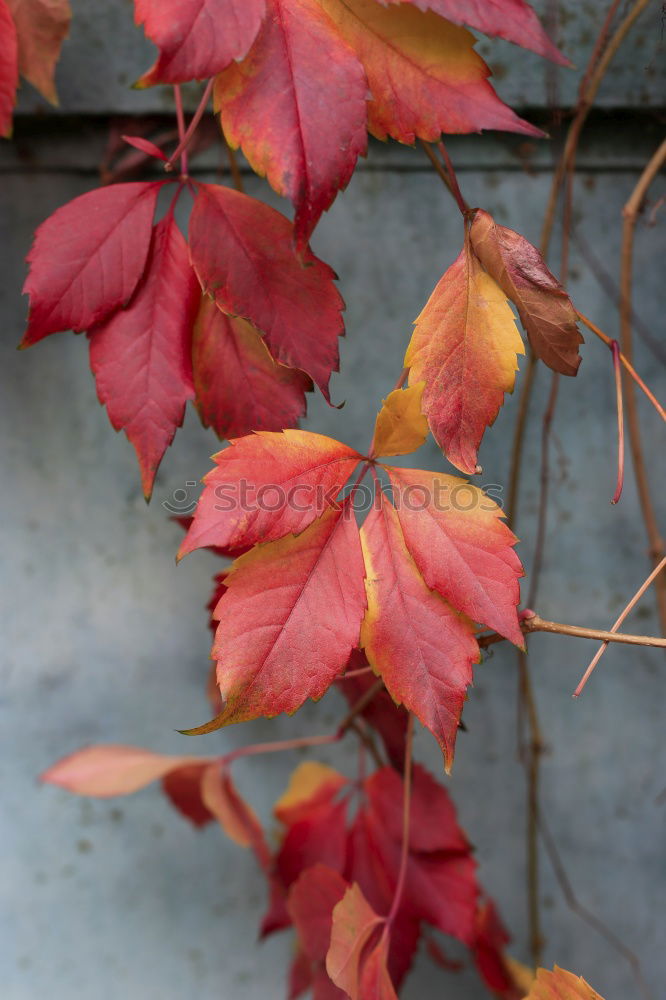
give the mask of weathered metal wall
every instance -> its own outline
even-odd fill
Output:
[[[119,802],[88,802],[34,783],[50,762],[85,742],[130,742],[173,753],[194,747],[173,730],[203,720],[208,709],[202,692],[209,647],[204,608],[216,559],[202,552],[173,567],[179,532],[160,503],[202,476],[218,443],[191,415],[163,464],[150,508],[143,503],[133,452],[124,437],[114,435],[95,397],[84,338],[55,336],[26,353],[16,354],[26,310],[20,291],[32,230],[57,206],[93,186],[108,126],[89,114],[169,110],[168,94],[127,90],[150,56],[131,24],[131,4],[98,1],[75,5],[75,24],[58,77],[66,119],[29,117],[43,109],[26,91],[15,144],[0,146],[0,212],[2,351],[3,602],[2,607],[2,854],[0,930],[3,999],[174,1000],[180,996],[257,1000],[282,996],[287,938],[254,947],[264,888],[250,857],[211,828],[195,834],[153,789]],[[578,897],[639,954],[656,996],[666,975],[659,916],[663,911],[663,654],[643,649],[611,649],[579,703],[569,697],[592,649],[578,640],[539,636],[531,642],[538,698],[550,751],[544,763],[544,809]],[[333,393],[347,404],[340,412],[313,401],[306,426],[363,446],[379,400],[396,379],[413,317],[459,249],[459,216],[419,151],[373,145],[370,156],[317,230],[313,247],[340,275],[349,328]],[[646,542],[630,473],[621,505],[611,508],[616,444],[612,374],[606,348],[588,338],[579,379],[563,380],[554,437],[551,517],[539,611],[557,620],[606,627],[647,573]],[[588,252],[615,279],[617,275],[621,208],[660,135],[656,115],[619,116],[609,109],[657,107],[664,97],[660,68],[661,4],[643,17],[599,96],[609,115],[593,120],[581,146],[575,221],[586,250],[574,242],[570,288],[577,305],[612,335],[618,330],[614,304],[595,276]],[[497,900],[514,935],[513,953],[526,958],[524,903],[524,778],[516,759],[515,664],[510,649],[498,647],[476,674],[450,787],[477,851],[482,881]],[[450,140],[467,197],[536,242],[550,181],[551,148],[500,134]],[[569,910],[546,860],[542,888],[548,959],[584,974],[608,1000],[638,995],[627,965],[613,948]],[[664,352],[661,232],[642,221],[637,232],[636,309]],[[216,753],[248,741],[326,730],[341,708],[334,695],[290,718],[233,727],[196,745]],[[507,44],[491,46],[502,96],[517,104],[543,105],[544,65]],[[541,371],[526,446],[521,555],[530,567],[537,496],[540,422],[550,378]],[[265,818],[295,759],[277,756],[237,764],[238,781]],[[422,960],[409,981],[405,997],[479,999],[485,994],[472,974],[449,977]],[[505,484],[516,400],[511,399],[486,437],[481,456],[485,483]],[[602,14],[598,5],[568,1],[562,39],[574,61],[582,67]],[[646,449],[655,486],[663,486],[664,432],[641,399]],[[666,395],[664,368],[639,336],[636,363],[662,398]],[[658,630],[649,596],[626,624],[634,631]],[[353,768],[353,746],[320,753],[320,759]],[[417,458],[422,467],[445,468],[438,450],[428,445]],[[441,771],[432,740],[421,736],[417,753]],[[278,203],[260,180],[249,180],[249,192]],[[575,80],[560,73],[561,94],[573,96]]]

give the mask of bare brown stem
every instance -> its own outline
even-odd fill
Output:
[[[617,632],[613,630],[601,630],[551,621],[535,614],[524,618],[521,622],[521,628],[524,634],[544,632],[574,637],[631,645],[666,648],[666,638],[656,636],[638,635]],[[484,648],[506,640],[505,637],[498,633],[493,632],[477,636],[479,647]]]
[[[633,359],[633,346],[631,312],[632,289],[633,251],[635,227],[640,210],[650,185],[666,161],[666,140],[664,140],[648,162],[623,210],[623,223],[620,288],[620,335],[622,351],[630,363]],[[658,565],[665,556],[664,543],[657,520],[652,498],[642,442],[635,390],[633,381],[627,378],[625,388],[625,401],[630,445],[637,488],[649,543],[649,554],[654,566]],[[658,576],[655,583],[656,598],[662,631],[666,635],[666,577]]]
[[[202,118],[211,95],[215,79],[211,78],[208,82],[192,119],[185,133],[174,152],[165,164],[164,169],[168,172],[173,170],[176,161],[183,153],[187,149]]]
[[[435,170],[451,194],[453,195],[453,191],[449,177],[441,162],[438,157],[437,157],[431,144],[426,142],[423,140],[419,140],[419,142]]]
[[[174,87],[174,94],[179,140],[179,145],[184,142],[185,132],[185,123],[181,87],[177,83]],[[181,155],[181,175],[184,181],[187,178],[189,170],[187,149],[184,145]]]
[[[527,896],[530,956],[532,965],[535,970],[542,965],[542,958],[544,942],[541,926],[541,920],[539,900],[539,874],[538,829],[540,761],[544,749],[535,694],[528,661],[527,652],[518,650],[519,684],[522,705],[526,711],[529,735],[528,743],[522,755],[525,765],[527,800],[526,833]]]
[[[584,93],[580,95],[576,113],[571,123],[565,142],[564,149],[554,176],[545,217],[541,240],[542,252],[550,245],[558,197],[565,174],[574,160],[581,132],[602,81],[616,53],[638,17],[648,6],[651,0],[635,0],[629,11],[612,36],[600,58],[596,60],[596,46],[592,56],[596,61],[594,69],[590,74]]]
[[[449,179],[451,191],[460,211],[463,216],[469,211],[469,206],[462,195],[453,165],[443,141],[439,140],[437,147],[444,162]]]

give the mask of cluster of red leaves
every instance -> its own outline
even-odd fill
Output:
[[[360,1000],[395,997],[422,939],[428,942],[428,951],[442,964],[453,967],[427,928],[451,936],[469,947],[480,976],[496,996],[517,1000],[516,985],[504,952],[508,937],[491,903],[482,895],[469,842],[457,822],[455,809],[446,790],[421,766],[414,767],[410,808],[410,836],[404,889],[392,913],[399,874],[402,840],[403,779],[394,768],[383,767],[356,785],[328,766],[308,761],[297,768],[273,811],[281,829],[278,846],[273,850],[254,811],[238,793],[225,762],[208,758],[170,757],[131,747],[103,746],[81,750],[53,766],[42,778],[77,794],[100,797],[129,794],[159,779],[173,806],[198,827],[216,819],[235,842],[253,850],[269,886],[269,908],[261,923],[261,937],[294,926],[298,944],[289,976],[289,997],[294,999],[310,988],[316,1000],[348,996]]]
[[[51,103],[57,103],[54,79],[55,66],[60,54],[61,45],[68,32],[71,16],[69,0],[0,0],[0,136],[9,137],[12,131],[12,116],[20,75],[31,84]]]
[[[499,128],[536,134],[496,97],[463,22],[562,61],[525,0],[497,0],[488,5],[432,0],[398,4],[362,0],[135,0],[136,18],[159,48],[158,62],[140,80],[141,85],[215,77],[215,101],[228,142],[242,148],[251,165],[296,206],[294,223],[264,204],[222,187],[183,181],[166,215],[153,225],[161,183],[119,184],[88,193],[59,209],[37,230],[25,290],[30,296],[30,315],[23,347],[67,328],[87,333],[98,394],[116,431],[123,428],[137,451],[145,496],[150,497],[157,468],[183,419],[186,402],[193,399],[203,422],[224,438],[294,426],[306,410],[305,395],[316,384],[328,400],[330,375],[337,370],[343,303],[333,284],[334,273],[308,249],[307,242],[320,216],[347,183],[371,133],[409,143],[447,133]],[[541,356],[559,370],[575,371],[576,332],[567,298],[528,243],[514,233],[510,246],[485,214],[478,213],[466,252],[446,275],[420,318],[408,356],[414,381],[425,381],[424,408],[436,438],[453,463],[473,473],[479,439],[511,385],[520,342],[502,293],[515,300],[533,342],[547,345]],[[67,21],[66,3],[45,4],[44,0],[10,0],[24,51],[24,72],[42,87]],[[174,218],[174,203],[183,187],[195,195],[187,244]],[[493,289],[495,309],[487,310],[471,260]],[[432,336],[443,311],[458,316],[453,334]],[[63,30],[45,28],[46,9]],[[544,306],[551,337],[539,333]],[[0,21],[9,19],[8,0],[0,0]],[[463,308],[472,293],[476,308]],[[561,315],[551,316],[555,300]]]
[[[546,36],[530,6],[523,0],[495,0],[490,4],[452,0],[412,0],[400,4],[387,0],[148,0],[135,0],[136,19],[159,49],[157,63],[138,81],[141,86],[215,77],[215,102],[226,138],[235,147],[241,147],[252,167],[295,206],[295,234],[298,247],[305,246],[318,220],[349,181],[359,156],[366,154],[367,133],[412,144],[416,138],[434,140],[444,132],[462,133],[491,128],[537,135],[542,134],[505,107],[487,81],[489,70],[473,48],[475,38],[460,25],[465,24],[524,46],[558,62],[566,62]]]
[[[30,296],[29,322],[22,346],[29,346],[59,330],[87,331],[90,341],[90,359],[100,398],[116,430],[124,429],[137,451],[146,497],[151,493],[156,470],[183,417],[186,402],[193,398],[203,421],[223,437],[293,425],[305,411],[305,393],[315,380],[327,397],[330,373],[338,368],[338,338],[343,332],[343,302],[333,282],[334,272],[307,250],[300,260],[293,251],[291,223],[271,207],[223,186],[193,184],[194,206],[189,223],[189,246],[174,217],[175,198],[165,216],[153,224],[159,192],[169,182],[137,182],[110,186],[87,193],[56,211],[38,230],[29,256],[30,270],[24,289]],[[318,316],[316,337],[311,333],[310,316]]]
[[[344,488],[364,456],[332,438],[297,430],[257,434],[235,440],[216,457],[179,555],[209,546],[236,559],[229,571],[217,578],[211,610],[217,625],[212,654],[222,706],[216,719],[193,732],[208,732],[227,724],[296,711],[307,698],[319,699],[362,650],[395,702],[403,705],[434,733],[450,768],[461,711],[479,652],[473,622],[489,626],[521,646],[523,641],[517,615],[521,564],[513,549],[516,540],[502,519],[501,510],[481,490],[458,477],[382,465],[393,499],[377,481],[372,507],[360,531],[354,511],[355,489],[344,495]],[[420,396],[421,386],[391,393],[378,417],[373,454],[411,452],[423,440],[423,416],[410,405]],[[396,425],[396,413],[413,415]]]

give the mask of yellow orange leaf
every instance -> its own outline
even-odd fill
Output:
[[[540,968],[537,972],[536,978],[533,982],[529,993],[525,1000],[604,1000],[584,979],[554,965],[553,972]]]
[[[299,765],[291,775],[287,789],[274,805],[274,810],[276,817],[285,823],[293,822],[294,816],[300,811],[300,807],[306,802],[311,807],[313,799],[319,799],[333,794],[347,783],[347,779],[334,769],[324,764],[314,761],[306,761]]]
[[[403,390],[395,390],[385,399],[376,420],[373,442],[373,453],[378,456],[391,456],[407,454],[413,452],[423,444],[428,434],[428,422],[421,409],[421,401],[425,383],[417,383]]]
[[[448,459],[462,471],[472,474],[476,471],[478,450],[485,428],[493,423],[503,402],[504,393],[513,391],[518,354],[524,354],[523,343],[503,291],[483,269],[473,253],[467,237],[462,252],[437,285],[419,317],[405,357],[405,365],[410,368],[409,384],[425,381],[422,404],[432,433]]]
[[[384,139],[388,136],[410,145],[417,137],[428,140],[437,140],[442,132],[467,133],[489,128],[540,135],[540,131],[518,117],[499,99],[487,80],[489,69],[473,48],[475,38],[470,32],[430,12],[424,12],[406,4],[385,8],[374,0],[318,0],[335,23],[344,40],[351,46],[365,68],[372,97],[368,107],[368,128],[377,138]]]

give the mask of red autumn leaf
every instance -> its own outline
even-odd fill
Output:
[[[413,768],[410,807],[410,850],[414,852],[435,852],[439,851],[469,853],[469,842],[458,825],[455,808],[445,788],[433,778],[423,766],[415,764]],[[366,780],[365,789],[369,805],[377,820],[389,836],[399,843],[402,839],[403,805],[403,778],[392,768],[384,768],[377,771]]]
[[[469,233],[472,247],[483,266],[502,289],[507,297],[514,302],[535,354],[554,371],[567,376],[575,376],[581,361],[578,349],[583,340],[577,325],[576,312],[566,291],[547,267],[540,252],[517,232],[497,224],[489,214],[478,209]]]
[[[313,761],[307,761],[297,767],[291,776],[287,790],[274,805],[275,816],[286,829],[271,872],[271,898],[268,912],[262,921],[261,934],[265,936],[290,925],[291,918],[286,905],[288,889],[304,870],[320,862],[338,871],[342,870],[345,858],[346,831],[345,822],[345,804],[336,802],[339,792],[348,783],[346,778],[330,767]]]
[[[348,888],[346,881],[338,872],[318,862],[303,872],[291,887],[288,899],[288,909],[298,935],[301,947],[311,962],[324,962],[330,945],[333,909],[342,899]]]
[[[12,116],[18,83],[18,42],[15,24],[6,0],[0,0],[0,45],[3,54],[0,63],[0,136],[9,137],[12,132]]]
[[[349,182],[359,155],[366,153],[367,84],[364,71],[351,48],[339,36],[317,0],[268,0],[268,14],[255,44],[243,63],[233,64],[216,80],[215,103],[226,138],[234,148],[240,146],[255,171],[266,178],[278,193],[291,199],[296,206],[295,233],[298,246],[304,248],[322,212],[330,207],[338,191]]]
[[[334,272],[306,248],[300,261],[293,250],[293,229],[289,220],[269,206],[231,189],[209,184],[199,184],[190,223],[191,258],[204,292],[209,293],[224,312],[244,318],[263,334],[273,357],[284,364],[307,372],[329,400],[328,385],[331,373],[338,370],[338,338],[345,332],[341,316],[344,304],[333,282]]]
[[[260,336],[248,322],[224,314],[212,300],[204,295],[194,332],[193,347],[193,365],[197,408],[204,426],[211,426],[220,438],[238,437],[255,430],[275,431],[294,426],[306,411],[305,393],[312,390],[312,382],[302,371],[287,367],[274,361]]]
[[[202,827],[213,820],[213,815],[204,803],[202,795],[202,779],[207,769],[211,765],[199,763],[174,769],[165,775],[162,780],[162,788],[172,805],[196,827]]]
[[[211,77],[218,73],[233,61],[244,57],[252,44],[261,24],[265,10],[265,0],[135,0],[135,20],[138,25],[143,25],[147,37],[156,44],[160,51],[156,64],[142,76],[137,86],[144,87],[159,83],[176,83]]]
[[[165,451],[183,420],[186,402],[194,396],[191,362],[192,329],[199,302],[199,290],[195,275],[189,265],[187,246],[171,212],[155,226],[145,274],[127,309],[117,311],[106,321],[90,330],[90,364],[96,379],[99,400],[107,409],[112,425],[118,431],[123,429],[136,450],[140,465],[144,496],[150,498],[156,473]]]
[[[475,917],[479,890],[476,880],[476,866],[468,846],[464,849],[429,851],[409,850],[405,880],[399,913],[408,929],[410,923],[424,921],[468,945],[473,943],[475,935]],[[374,907],[384,911],[393,899],[400,867],[402,835],[396,837],[384,825],[382,814],[372,804],[359,813],[355,826],[352,865],[346,876],[357,881]],[[412,953],[406,948],[403,955],[397,956],[408,966]],[[401,981],[390,968],[396,984]],[[459,831],[459,839],[464,840],[464,835]]]
[[[84,331],[103,320],[120,307],[128,304],[143,274],[151,243],[152,221],[160,183],[137,182],[103,187],[80,196],[56,211],[37,229],[33,245],[28,257],[30,269],[23,291],[31,296],[28,327],[21,346],[26,347],[55,332],[67,330]]]
[[[386,467],[393,490],[393,497],[406,545],[428,587],[439,592],[451,605],[474,621],[487,625],[520,646],[525,643],[516,615],[520,595],[519,579],[523,574],[521,563],[513,548],[517,539],[502,519],[503,510],[478,488],[457,477],[418,470]]]
[[[365,707],[361,714],[363,718],[381,737],[389,760],[394,767],[402,770],[404,763],[405,744],[408,716],[406,710],[401,706],[397,706],[386,690],[382,688]],[[354,676],[343,676],[336,683],[352,708],[366,692],[375,685],[376,679],[372,672],[366,674]],[[361,650],[353,650],[345,673],[368,667],[368,661]]]
[[[287,829],[275,859],[274,871],[285,893],[304,871],[316,864],[322,864],[332,871],[341,872],[345,865],[347,834],[346,824],[347,802],[338,795],[349,781],[331,767],[310,760],[298,766],[291,776],[288,788],[274,806],[274,815]]]
[[[434,437],[450,462],[466,473],[473,474],[476,470],[478,450],[485,428],[493,423],[504,400],[504,393],[513,391],[518,354],[523,354],[523,345],[511,310],[500,287],[482,269],[466,238],[462,252],[439,282],[418,318],[405,358],[405,364],[410,370],[409,383],[425,381],[422,405]]]
[[[337,872],[341,872],[344,867],[346,855],[347,831],[346,825],[347,803],[344,799],[338,802],[333,801],[313,806],[307,816],[298,819],[289,826],[275,861],[275,869],[282,885],[287,889],[306,870],[316,863],[320,863]]]
[[[472,682],[472,665],[480,656],[470,622],[455,611],[440,595],[429,590],[406,547],[396,512],[380,490],[376,507],[369,515],[361,533],[366,572],[368,607],[361,634],[361,644],[375,672],[381,676],[394,700],[405,705],[435,736],[443,752],[447,770],[452,766],[458,724],[468,685]]]
[[[172,756],[155,753],[141,748],[119,745],[100,745],[82,749],[64,758],[46,771],[40,778],[44,782],[60,786],[75,794],[98,797],[111,797],[133,793],[177,769],[208,762],[206,758],[187,756]]]
[[[232,441],[229,447],[214,456],[217,466],[204,479],[205,487],[197,507],[191,527],[179,550],[179,558],[197,548],[215,546],[228,550],[251,546],[259,542],[276,540],[289,533],[300,533],[318,517],[335,506],[336,499],[362,456],[344,444],[325,436],[303,431],[287,429],[281,434],[263,432]]]
[[[365,69],[372,96],[368,109],[370,132],[382,140],[388,136],[410,145],[418,138],[434,141],[443,133],[467,133],[490,129],[499,129],[538,136],[544,133],[517,116],[499,99],[487,80],[490,70],[473,48],[475,38],[465,29],[454,25],[431,12],[423,12],[407,4],[387,8],[372,0],[320,0],[324,9],[336,23],[343,39],[353,48]]]
[[[548,37],[532,7],[524,0],[379,0],[383,3],[392,3],[403,2],[410,3],[422,10],[431,10],[457,24],[463,24],[480,31],[490,36],[496,36],[531,50],[561,65],[570,65],[569,61],[562,55]]]
[[[331,941],[326,959],[326,969],[333,982],[348,994],[351,1000],[365,1000],[360,990],[364,952],[372,936],[383,924],[383,918],[376,914],[365,898],[358,885],[354,884],[346,890],[345,895],[333,910]]]
[[[213,731],[223,725],[263,716],[271,718],[282,712],[293,713],[308,698],[319,699],[345,667],[352,648],[356,647],[365,605],[363,586],[363,566],[357,524],[347,503],[338,510],[329,510],[300,534],[257,546],[236,561],[227,578],[227,590],[214,614],[220,619],[211,657],[218,662],[217,674],[224,710],[214,721],[190,731],[195,734]]]
[[[7,0],[17,28],[19,68],[20,74],[27,80],[51,103],[56,104],[57,98],[54,80],[55,67],[59,57],[62,44],[68,33],[71,19],[71,9],[68,0]]]

